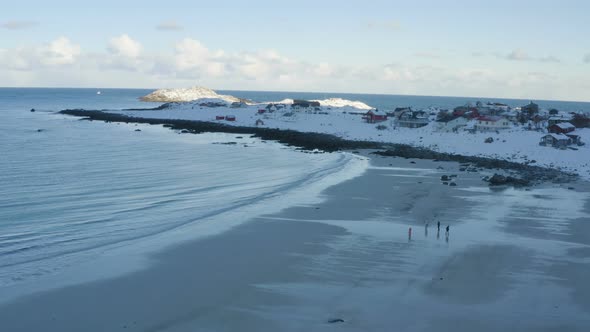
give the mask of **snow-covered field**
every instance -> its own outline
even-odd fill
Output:
[[[488,157],[524,163],[533,161],[536,165],[562,169],[566,171],[578,173],[583,178],[590,179],[590,149],[588,145],[575,148],[579,150],[560,150],[550,147],[540,146],[539,142],[544,133],[532,131],[516,126],[512,129],[495,132],[469,133],[462,131],[455,133],[437,131],[435,121],[425,127],[413,129],[396,127],[393,119],[377,124],[371,124],[364,121],[361,114],[371,107],[363,103],[338,99],[319,100],[321,106],[319,110],[312,108],[295,110],[291,108],[292,100],[279,101],[286,106],[274,112],[259,113],[258,109],[264,109],[269,103],[254,104],[239,108],[223,107],[211,107],[199,106],[203,101],[196,100],[191,102],[176,104],[167,109],[156,111],[116,111],[126,115],[146,118],[179,119],[220,122],[228,125],[254,127],[258,119],[265,123],[259,127],[297,130],[303,132],[315,132],[332,134],[347,139],[409,144],[413,146],[426,147],[439,152]],[[576,129],[575,134],[581,135],[583,140],[588,140],[590,136],[590,129]],[[235,115],[236,121],[216,120],[216,116],[226,116]],[[487,137],[495,138],[493,143],[484,143]],[[377,125],[385,125],[386,129],[378,130]]]

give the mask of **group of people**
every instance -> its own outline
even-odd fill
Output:
[[[446,227],[445,233],[445,237],[448,242],[450,227],[448,224]],[[441,225],[440,221],[437,221],[437,239],[439,238],[440,234],[440,229]],[[429,235],[428,234],[428,232],[429,222],[425,223],[425,236]],[[409,240],[410,238],[411,240],[412,233],[412,229],[410,226],[408,233]]]

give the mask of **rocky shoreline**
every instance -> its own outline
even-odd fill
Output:
[[[474,156],[467,156],[433,151],[429,149],[402,144],[383,143],[379,142],[346,140],[329,134],[301,132],[293,130],[251,127],[231,126],[212,122],[184,120],[132,117],[121,114],[105,112],[97,110],[67,109],[58,113],[80,117],[84,120],[95,120],[109,122],[142,123],[153,125],[160,125],[186,133],[220,132],[236,134],[250,134],[263,140],[274,140],[286,145],[298,147],[303,150],[322,150],[328,152],[347,150],[372,149],[379,150],[372,153],[381,156],[458,162],[462,165],[461,170],[466,171],[481,169],[497,169],[516,172],[518,177],[509,176],[505,177],[508,181],[504,183],[489,183],[494,186],[503,184],[521,186],[548,181],[563,183],[577,179],[577,175],[559,170],[498,159]]]

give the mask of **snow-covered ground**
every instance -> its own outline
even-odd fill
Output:
[[[585,179],[590,179],[590,145],[575,147],[579,150],[560,150],[550,147],[540,146],[539,141],[544,134],[536,131],[529,131],[519,127],[499,132],[470,133],[466,132],[450,133],[437,131],[434,121],[425,127],[413,129],[396,127],[392,119],[376,124],[366,123],[361,114],[371,107],[363,103],[339,99],[328,99],[320,102],[322,110],[294,110],[287,106],[274,112],[259,114],[258,110],[266,107],[267,103],[250,105],[241,108],[219,107],[212,108],[200,106],[199,100],[174,105],[168,109],[156,111],[117,111],[130,116],[149,118],[178,119],[220,122],[228,125],[253,127],[259,119],[265,123],[260,127],[297,130],[303,132],[315,132],[332,134],[347,139],[409,144],[413,146],[426,147],[435,151],[465,155],[489,157],[523,163],[534,161],[535,165],[551,167],[577,173]],[[581,135],[583,140],[590,140],[590,129],[576,129],[575,134]],[[217,116],[225,116],[234,114],[236,121],[215,120]],[[493,143],[484,143],[487,137],[495,138]],[[378,130],[377,125],[385,125],[386,129]],[[289,99],[277,103],[288,104]]]

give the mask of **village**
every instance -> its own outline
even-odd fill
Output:
[[[389,111],[370,109],[366,112],[358,110],[346,112],[358,116],[360,121],[375,125],[377,130],[404,128],[419,128],[431,125],[433,131],[449,133],[465,132],[470,133],[500,133],[507,130],[522,130],[539,132],[539,145],[561,149],[568,149],[576,150],[576,147],[585,145],[581,136],[576,131],[577,127],[583,128],[590,127],[590,117],[584,114],[563,112],[555,109],[543,110],[536,103],[532,102],[524,106],[512,108],[506,104],[477,102],[474,106],[470,104],[456,107],[452,110],[435,109],[425,110],[415,110],[411,107],[399,107]],[[271,119],[274,112],[282,111],[282,116],[291,117],[297,112],[305,112],[309,114],[327,114],[335,108],[328,105],[324,107],[320,101],[294,100],[290,103],[269,103],[264,107],[258,107],[256,113],[260,117],[255,121],[254,126],[265,126],[265,120]],[[199,105],[203,107],[227,107],[226,103],[217,101],[213,102],[209,101]],[[215,120],[236,121],[236,115],[217,115]],[[250,106],[243,102],[233,102],[228,106],[233,109],[244,108]],[[488,136],[484,143],[493,143],[493,138]]]

